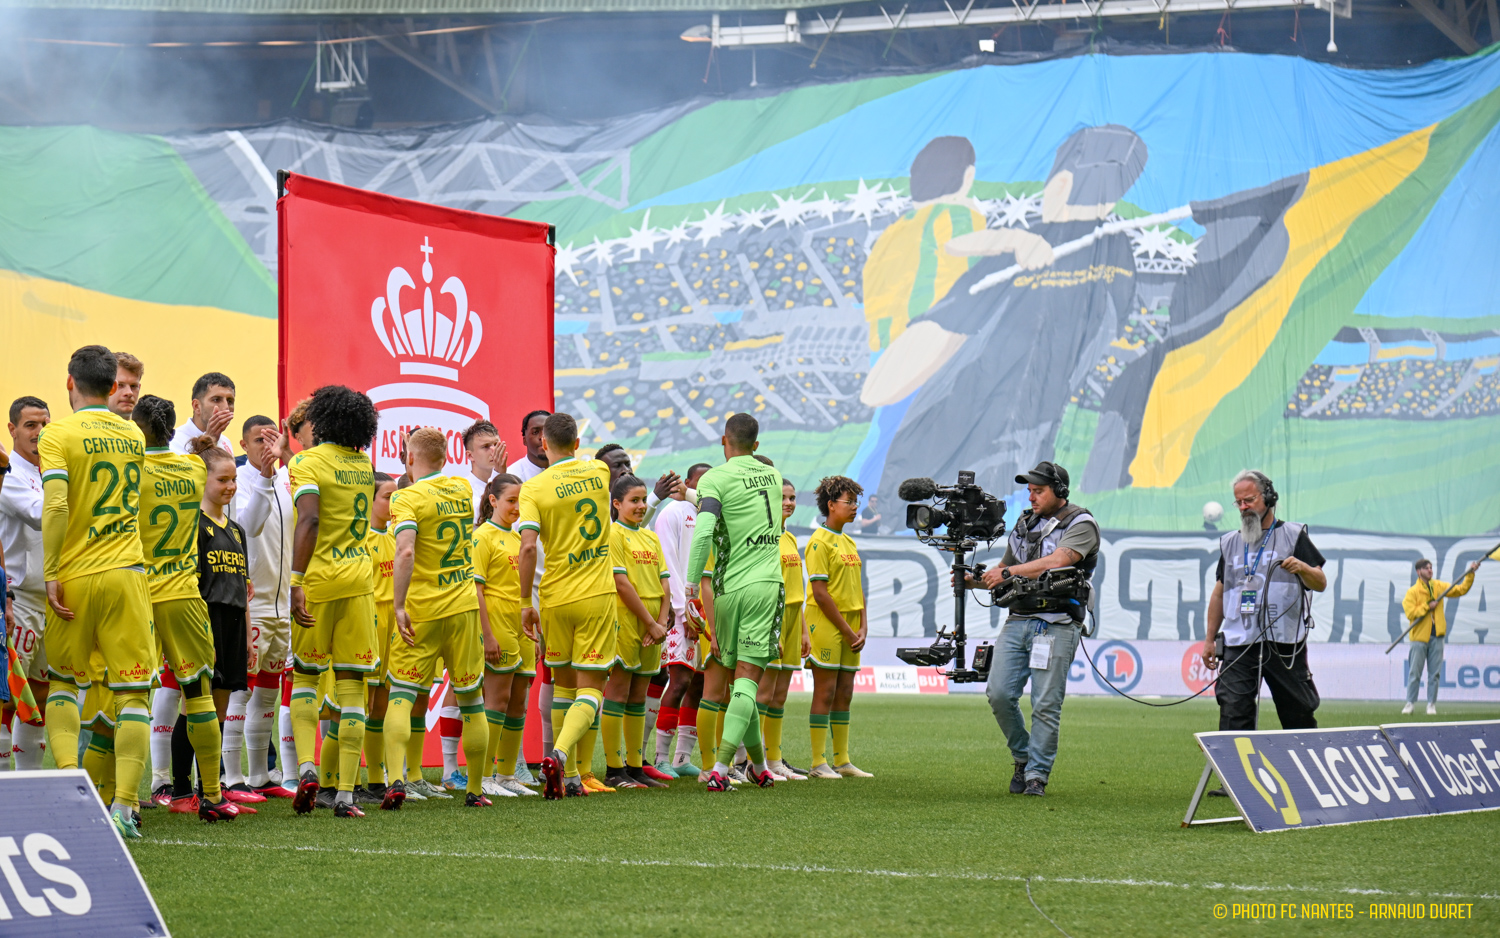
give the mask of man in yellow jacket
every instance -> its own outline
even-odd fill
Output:
[[[1411,646],[1408,659],[1407,698],[1402,714],[1413,713],[1425,664],[1428,687],[1427,715],[1435,715],[1447,629],[1444,605],[1437,599],[1449,588],[1449,583],[1433,579],[1433,562],[1423,557],[1416,564],[1417,582],[1408,590],[1403,602],[1403,609],[1408,620],[1414,623],[1410,631]],[[1462,597],[1472,588],[1477,562],[1471,562],[1463,579],[1446,595],[1450,598]]]

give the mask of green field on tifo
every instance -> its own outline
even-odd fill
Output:
[[[1469,814],[1256,835],[1240,824],[1184,829],[1179,824],[1204,762],[1191,733],[1216,728],[1216,710],[1210,701],[1159,710],[1116,699],[1070,698],[1065,705],[1059,757],[1045,798],[1008,795],[1010,759],[983,696],[868,696],[854,701],[851,748],[856,762],[876,778],[780,783],[773,789],[710,795],[694,783],[551,802],[542,798],[498,799],[490,809],[465,809],[457,801],[426,801],[357,821],[338,821],[327,810],[295,818],[288,801],[267,802],[259,815],[211,825],[161,809],[145,812],[145,840],[130,847],[174,935],[261,936],[293,928],[297,934],[546,935],[1057,935],[1026,894],[1070,936],[1301,934],[1500,934],[1500,813]],[[1353,910],[1353,920],[1215,919],[1215,903],[1342,903]],[[1371,901],[1472,902],[1466,921],[1372,921],[1364,914]],[[1326,702],[1317,715],[1324,727],[1399,721],[1397,705]],[[807,695],[794,695],[787,705],[787,758],[805,766]],[[1500,708],[1444,704],[1441,720],[1495,719]],[[1229,801],[1209,798],[1205,815],[1233,813]],[[1278,728],[1268,699],[1263,728]]]

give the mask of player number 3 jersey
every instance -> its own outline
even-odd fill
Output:
[[[63,581],[118,568],[145,565],[137,521],[146,440],[138,427],[102,407],[86,407],[45,427],[38,444],[43,485],[59,480],[67,483],[67,528],[60,556],[49,554],[44,559],[45,579]]]
[[[539,596],[544,606],[561,605],[615,592],[610,551],[610,473],[607,465],[600,460],[571,458],[557,462],[523,484],[520,497],[520,516],[516,531],[536,530],[546,550],[547,562]]]
[[[433,474],[392,495],[391,512],[394,534],[399,542],[404,532],[414,530],[416,537],[412,575],[406,599],[406,610],[414,621],[429,622],[479,608],[474,586],[471,548],[473,524],[472,489],[464,479]]]
[[[372,565],[365,543],[370,524],[370,509],[374,494],[373,465],[364,453],[330,443],[323,443],[297,454],[289,465],[294,501],[309,493],[319,496],[319,523],[316,546],[303,578],[303,588],[308,601],[319,603],[373,593],[374,586]]]

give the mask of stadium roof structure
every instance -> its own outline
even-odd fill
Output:
[[[0,8],[113,10],[122,11],[293,16],[373,16],[482,15],[556,13],[725,12],[797,9],[829,5],[827,0],[0,0]]]

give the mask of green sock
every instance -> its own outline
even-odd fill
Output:
[[[758,765],[764,763],[764,753],[760,736],[756,699],[758,685],[755,680],[748,678],[735,678],[730,699],[724,714],[723,730],[717,757],[718,762],[728,765],[732,764],[736,752],[742,742],[746,745],[747,756],[753,764]]]

